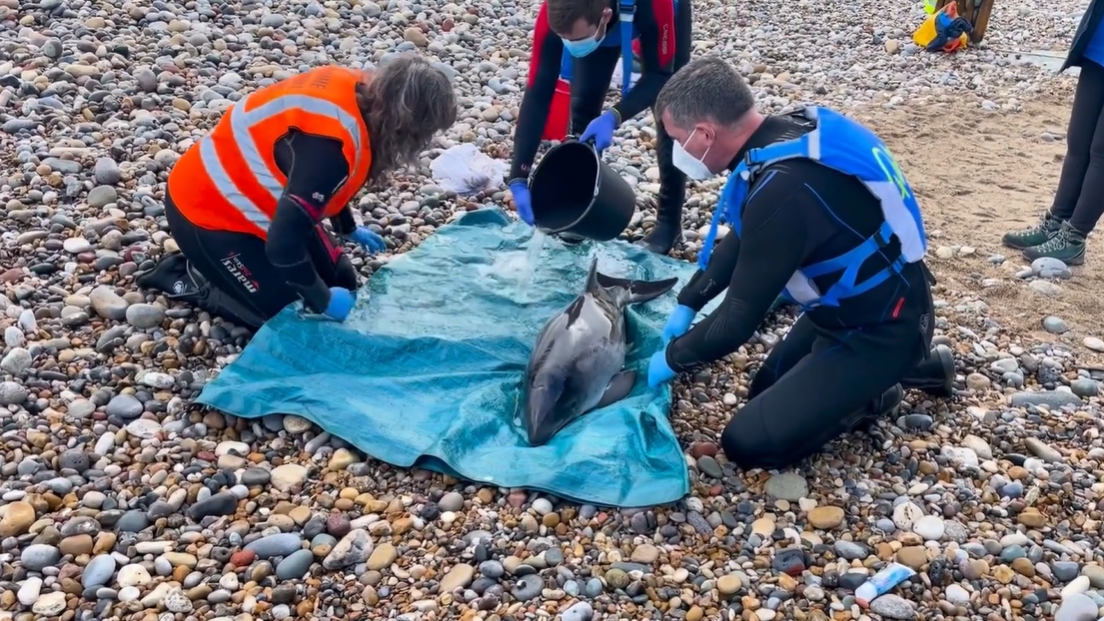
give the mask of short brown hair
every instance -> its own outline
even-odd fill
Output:
[[[576,23],[581,19],[585,20],[587,24],[597,26],[601,20],[604,10],[610,6],[607,0],[546,0],[548,21],[550,29],[556,34],[569,33],[574,29]]]
[[[408,52],[384,63],[375,71],[368,74],[364,82],[358,85],[357,99],[368,128],[372,152],[369,181],[379,183],[386,174],[401,166],[415,161],[421,151],[427,149],[434,135],[452,126],[458,117],[457,101],[451,81],[445,73],[417,55]]]
[[[719,56],[703,56],[692,61],[675,73],[667,82],[658,95],[655,107],[657,120],[666,112],[675,125],[681,130],[689,130],[699,123],[705,121],[712,121],[724,126],[731,126],[740,120],[747,112],[755,107],[755,99],[747,83],[737,71]]]

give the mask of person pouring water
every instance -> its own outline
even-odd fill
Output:
[[[930,350],[935,320],[931,292],[932,277],[923,261],[927,243],[917,198],[884,143],[866,127],[830,109],[812,107],[794,114],[764,117],[757,111],[753,94],[739,74],[719,57],[705,57],[693,61],[671,78],[658,97],[657,110],[664,128],[675,141],[673,163],[693,179],[704,180],[727,169],[732,172],[715,209],[714,220],[699,257],[699,269],[678,295],[678,305],[663,329],[663,347],[649,359],[649,384],[654,387],[735,351],[751,338],[779,292],[805,309],[785,338],[773,348],[753,379],[746,404],[727,424],[720,440],[729,460],[744,468],[780,468],[815,453],[825,443],[895,408],[903,398],[903,388],[919,388],[939,397],[951,395],[955,370],[952,352],[945,346]],[[698,311],[728,288],[718,307],[691,328]],[[714,248],[721,219],[732,228]]]
[[[666,80],[690,59],[691,0],[544,0],[536,19],[528,82],[519,113],[509,185],[519,217],[532,226],[534,222],[529,176],[546,125],[563,67],[569,68],[571,97],[570,130],[583,141],[592,140],[599,153],[611,145],[616,127],[653,105]],[[656,140],[660,184],[656,224],[642,242],[649,250],[663,255],[671,251],[681,232],[681,215],[685,194],[685,176],[671,162],[672,141],[660,128]],[[600,113],[619,57],[624,78],[621,101]],[[638,40],[643,72],[637,82],[631,87],[633,39]],[[564,241],[579,241],[565,234]]]

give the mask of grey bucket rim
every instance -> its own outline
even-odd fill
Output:
[[[596,172],[590,200],[588,204],[581,212],[577,219],[563,226],[554,229],[550,228],[537,226],[543,233],[550,235],[554,235],[568,231],[575,227],[585,219],[594,205],[600,190],[601,175],[600,156],[597,150],[591,142],[583,142],[574,137],[570,137],[557,145],[544,156],[546,158],[555,150],[570,144],[580,144],[587,147],[589,152],[595,161],[595,168]],[[540,165],[538,165],[536,172],[540,171]],[[544,158],[541,163],[543,166]]]

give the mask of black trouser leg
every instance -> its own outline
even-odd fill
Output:
[[[1098,183],[1104,184],[1104,164],[1098,154],[1096,166],[1092,166],[1092,151],[1104,152],[1104,136],[1099,135],[1099,122],[1104,105],[1104,67],[1084,58],[1073,102],[1067,133],[1067,150],[1051,212],[1053,216],[1063,220],[1071,219],[1079,207],[1089,175],[1090,167],[1094,169],[1094,175],[1102,180]],[[1097,209],[1087,208],[1081,220],[1091,222],[1087,228],[1091,229],[1100,215],[1099,209],[1104,209],[1104,203],[1099,194],[1086,196],[1086,202],[1094,200]]]
[[[682,232],[682,211],[685,201],[687,180],[686,175],[673,164],[673,141],[667,133],[660,119],[657,116],[654,120],[657,130],[656,150],[660,184],[655,225],[641,242],[649,251],[659,254],[668,254],[677,242]],[[679,70],[690,61],[691,37],[686,33],[680,32],[675,39],[674,71]],[[676,21],[679,26],[692,24],[692,3],[688,0],[678,3]]]
[[[1072,216],[1068,221],[1079,232],[1086,235],[1094,229],[1104,211],[1104,67],[1087,60],[1083,64],[1078,86],[1078,97],[1082,93],[1081,83],[1087,83],[1084,91],[1091,91],[1085,98],[1096,104],[1094,111],[1088,105],[1084,105],[1086,117],[1095,115],[1096,121],[1088,151],[1088,162]],[[1074,131],[1071,117],[1071,126],[1068,132],[1067,140],[1071,140]],[[1075,109],[1077,104],[1075,95]]]
[[[571,133],[577,137],[584,132],[588,124],[601,114],[606,96],[610,89],[610,84],[614,70],[620,59],[621,48],[617,46],[600,47],[587,56],[573,59],[571,86]]]
[[[729,459],[743,468],[781,468],[812,455],[826,443],[860,425],[864,420],[882,413],[900,401],[900,391],[895,386],[901,377],[916,365],[926,347],[917,331],[917,322],[911,319],[865,327],[860,330],[825,330],[818,327],[805,315],[797,321],[789,334],[770,354],[753,382],[747,405],[732,417],[722,435],[722,447]]]

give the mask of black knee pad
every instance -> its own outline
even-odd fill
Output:
[[[335,286],[342,287],[354,292],[357,288],[357,271],[348,255],[342,253],[337,259],[334,266],[335,274]]]
[[[765,468],[774,468],[787,459],[789,454],[788,447],[777,446],[768,435],[762,421],[760,412],[749,405],[734,414],[725,427],[721,436],[721,447],[727,458],[742,469]]]

